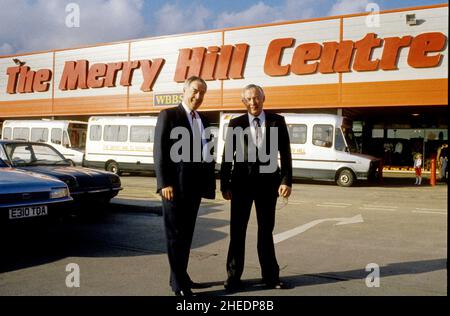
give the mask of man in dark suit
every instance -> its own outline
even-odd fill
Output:
[[[262,111],[265,98],[263,89],[259,86],[251,84],[245,87],[242,93],[242,101],[246,107],[248,113],[230,120],[227,132],[225,148],[221,165],[221,189],[224,199],[231,201],[230,240],[227,261],[227,273],[228,277],[224,284],[225,288],[231,291],[242,287],[241,279],[244,263],[246,230],[253,202],[255,203],[258,227],[258,237],[257,248],[263,282],[270,288],[282,288],[286,286],[279,280],[279,267],[276,258],[272,233],[274,228],[277,197],[288,198],[291,192],[292,180],[292,165],[289,136],[285,121],[282,116]],[[278,152],[280,156],[280,168],[277,161]]]
[[[196,111],[202,103],[207,87],[205,81],[198,77],[190,77],[185,82],[183,92],[183,101],[176,107],[161,111],[157,121],[153,153],[157,180],[157,190],[162,196],[163,215],[167,242],[167,249],[170,268],[170,285],[176,296],[193,296],[191,289],[202,286],[192,281],[187,272],[188,262],[195,224],[200,203],[202,198],[215,199],[215,193],[214,161],[208,158],[205,150],[208,146],[207,141],[204,137],[209,126],[207,120]]]

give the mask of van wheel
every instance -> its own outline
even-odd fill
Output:
[[[355,177],[352,171],[347,169],[344,169],[339,172],[339,173],[336,181],[339,186],[345,187],[349,187],[353,185],[355,178]]]
[[[106,167],[106,170],[115,174],[119,175],[120,173],[120,171],[118,163],[114,161],[113,161],[109,163],[108,163]]]

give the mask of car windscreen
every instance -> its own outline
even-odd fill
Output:
[[[9,159],[13,166],[20,167],[26,166],[47,165],[70,165],[70,163],[58,152],[52,147],[47,145],[42,144],[16,143],[11,143],[9,144],[5,144],[4,148]]]

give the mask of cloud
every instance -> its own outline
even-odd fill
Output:
[[[355,1],[353,0],[338,0],[332,7],[329,12],[328,15],[332,16],[337,15],[349,14],[354,13],[365,12],[367,6],[369,2],[368,0]]]
[[[286,0],[280,5],[270,6],[261,1],[256,4],[251,6],[244,10],[235,12],[224,12],[218,15],[217,20],[215,23],[215,27],[219,28],[250,25],[275,22],[288,20],[303,19],[309,18],[313,16],[316,9],[320,3],[324,2],[324,0],[319,0],[315,1],[311,0],[298,1],[294,0]]]
[[[208,28],[208,19],[213,15],[208,9],[201,5],[195,4],[191,4],[185,8],[178,2],[165,4],[162,8],[157,11],[154,17],[155,23],[155,28],[151,32],[152,34],[159,35],[163,35],[179,33],[184,33],[205,30]]]
[[[2,43],[4,44],[0,44],[0,55],[5,55],[13,53],[15,49],[14,48],[11,44],[7,43]]]
[[[80,27],[68,27],[65,22],[68,15],[73,14],[73,10],[66,12],[66,6],[70,1],[46,0],[2,0],[0,15],[1,26],[0,31],[0,53],[11,52],[11,48],[16,52],[24,52],[62,48],[106,42],[124,40],[141,36],[145,30],[145,21],[141,11],[143,4],[143,0],[75,0],[71,3],[78,5],[80,12]]]

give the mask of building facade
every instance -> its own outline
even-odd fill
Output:
[[[409,155],[415,151],[423,151],[427,157],[432,157],[438,145],[448,139],[448,4],[385,11],[378,14],[366,13],[237,28],[103,44],[93,46],[0,57],[0,122],[6,119],[42,118],[87,120],[91,115],[156,115],[160,110],[179,103],[184,79],[192,75],[199,75],[208,82],[208,91],[201,109],[217,123],[220,112],[244,110],[239,96],[243,86],[253,83],[263,86],[266,92],[265,108],[279,112],[321,112],[342,114],[354,119],[354,127],[364,152],[379,156],[392,146],[394,154],[397,143],[402,142],[402,159],[385,162],[395,165],[408,165],[411,161]]]

